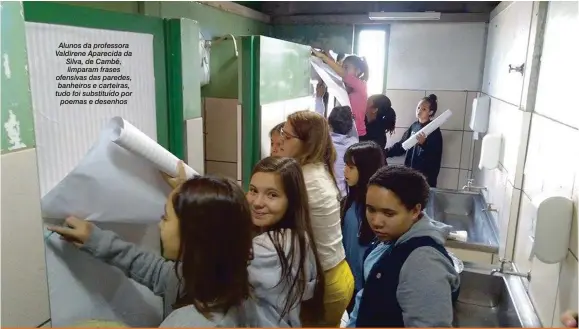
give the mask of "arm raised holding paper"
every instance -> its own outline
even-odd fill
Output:
[[[122,270],[126,276],[147,287],[157,295],[164,296],[167,289],[167,282],[174,274],[174,262],[154,253],[141,249],[133,243],[126,242],[113,232],[102,230],[87,220],[68,216],[63,227],[52,226],[47,229],[61,235],[62,239],[72,243],[84,251],[101,260]],[[162,171],[161,174],[168,184],[173,188],[173,192],[169,195],[168,201],[174,196],[178,187],[186,181],[187,177],[184,163],[180,160],[177,165],[177,177],[172,177]]]
[[[65,221],[65,225],[61,227],[52,226],[47,229],[61,235],[62,239],[72,243],[84,251],[101,260],[122,270],[126,276],[147,287],[154,293],[159,296],[164,296],[167,289],[167,283],[173,272],[174,262],[165,259],[161,256],[148,251],[142,250],[133,243],[126,242],[113,232],[102,230],[90,222],[86,220],[73,217],[68,217]]]
[[[176,180],[166,175],[170,184],[175,187],[168,197],[159,225],[163,251],[163,256],[141,249],[134,244],[124,241],[113,232],[101,230],[91,222],[73,217],[67,218],[64,226],[48,228],[95,258],[121,269],[128,277],[149,288],[156,294],[165,297],[165,309],[169,315],[162,323],[161,327],[245,327],[249,324],[239,315],[251,289],[246,265],[250,262],[253,232],[251,213],[243,191],[236,182],[223,178],[195,176],[187,181],[183,163],[179,161]]]

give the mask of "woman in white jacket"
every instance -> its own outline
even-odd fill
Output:
[[[312,111],[299,111],[289,115],[282,129],[282,144],[280,150],[280,155],[295,158],[302,167],[308,197],[308,201],[315,243],[324,273],[325,281],[324,301],[325,317],[324,326],[331,327],[339,327],[342,316],[352,297],[354,286],[354,279],[351,271],[345,259],[340,221],[340,195],[336,183],[333,171],[333,167],[336,160],[336,152],[332,143],[328,124],[324,117]]]

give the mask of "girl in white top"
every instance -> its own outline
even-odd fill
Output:
[[[342,316],[352,297],[354,286],[354,279],[351,271],[345,259],[340,221],[340,211],[339,194],[332,168],[336,159],[336,153],[330,135],[328,123],[322,115],[312,111],[299,111],[288,116],[281,133],[282,141],[279,155],[295,158],[302,166],[307,193],[315,242],[325,277],[324,305],[325,311],[325,320],[322,325],[328,327],[339,327]],[[308,322],[302,324],[308,327]]]

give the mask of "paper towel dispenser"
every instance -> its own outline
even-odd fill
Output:
[[[485,95],[481,95],[473,100],[471,117],[469,125],[470,129],[476,133],[486,133],[488,128],[490,111],[490,97]]]

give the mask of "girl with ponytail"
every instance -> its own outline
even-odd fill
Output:
[[[427,138],[423,133],[416,135],[418,131],[431,122],[437,111],[438,107],[437,96],[431,93],[430,95],[421,99],[416,108],[416,116],[417,120],[412,124],[404,134],[399,142],[395,143],[393,146],[386,150],[387,157],[393,157],[405,155],[405,166],[410,167],[419,171],[426,177],[429,185],[434,188],[437,187],[437,178],[440,172],[443,148],[443,140],[440,128],[435,129]],[[401,145],[410,138],[416,138],[418,143],[410,149],[406,150]]]
[[[368,94],[367,93],[367,83],[369,76],[369,72],[368,65],[362,57],[351,55],[345,57],[341,65],[321,52],[312,49],[313,54],[321,59],[337,73],[342,79],[346,86],[352,111],[354,115],[356,129],[360,140],[366,140],[367,133],[365,120]]]

